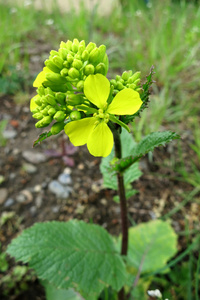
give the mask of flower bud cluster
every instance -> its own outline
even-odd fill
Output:
[[[66,94],[61,92],[53,92],[50,87],[45,88],[41,85],[37,90],[38,94],[34,97],[34,101],[37,106],[36,106],[34,110],[32,110],[33,116],[33,118],[40,120],[35,124],[36,128],[40,128],[48,126],[53,120],[57,122],[51,127],[51,132],[52,134],[56,134],[60,132],[64,127],[64,121],[71,112],[71,111],[66,104]]]
[[[72,90],[72,85],[79,91],[83,91],[84,81],[88,75],[93,74],[100,73],[106,76],[108,69],[108,58],[106,52],[106,48],[104,44],[97,48],[96,44],[91,42],[87,45],[85,45],[85,41],[83,40],[79,42],[78,39],[74,39],[73,41],[61,42],[59,50],[57,51],[52,50],[50,53],[50,57],[45,61],[45,65],[53,72],[46,74],[46,81],[42,82],[45,87],[51,87],[52,90],[56,92],[58,91],[65,92],[68,90]]]
[[[140,84],[141,80],[140,75],[141,77],[141,72],[136,72],[133,74],[131,70],[129,71],[124,71],[120,77],[120,75],[116,75],[116,78],[111,80],[110,82],[113,87],[113,94],[115,95],[120,91],[123,89],[128,88],[130,88],[140,93],[141,91],[142,93],[142,89]]]

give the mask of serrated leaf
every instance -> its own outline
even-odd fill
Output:
[[[52,135],[51,131],[47,132],[40,134],[39,138],[35,141],[34,140],[33,147],[34,147],[38,144],[42,142],[42,141],[46,139]]]
[[[117,178],[115,172],[114,173],[110,164],[114,157],[114,148],[111,153],[108,157],[102,158],[100,166],[100,170],[103,176],[103,181],[104,187],[109,188],[114,190],[118,190],[117,182]],[[121,137],[122,151],[122,156],[124,157],[131,154],[136,146],[137,145],[135,141],[133,139],[132,135],[126,131],[127,130],[122,129]],[[127,170],[126,171],[124,175],[124,179],[125,187],[126,187],[132,182],[138,179],[142,174],[142,173],[139,168],[139,164],[137,163]]]
[[[111,237],[106,230],[96,225],[84,223],[83,221],[72,220],[66,223],[56,222],[38,223],[26,230],[9,245],[7,252],[11,255],[25,263],[29,262],[30,267],[33,268],[41,279],[46,280],[55,285],[55,287],[65,289],[73,287],[89,300],[94,300],[105,287],[110,285],[114,290],[118,291],[124,285],[126,278],[126,272],[124,263],[120,255],[116,250]]]
[[[66,290],[67,289],[56,289],[53,285],[48,283],[49,282],[45,282],[44,284],[46,297],[47,300],[83,300],[83,298],[79,295],[71,288]]]
[[[153,149],[159,146],[164,146],[165,144],[170,142],[175,139],[179,139],[180,137],[179,135],[174,132],[169,131],[165,131],[163,132],[155,132],[151,133],[143,138],[134,148],[131,156],[128,156],[117,161],[112,167],[112,171],[116,171],[123,172],[128,168],[134,164],[143,156],[149,152],[155,150]]]
[[[137,226],[133,227],[129,229],[129,237],[128,260],[128,264],[129,264],[138,269],[141,269],[141,273],[152,272],[165,266],[167,262],[170,258],[176,254],[177,250],[177,236],[171,226],[166,222],[159,220],[155,220],[147,223],[143,223]]]

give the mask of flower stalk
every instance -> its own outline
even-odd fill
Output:
[[[118,190],[120,201],[121,220],[122,232],[122,238],[121,251],[121,255],[125,256],[127,255],[128,245],[128,224],[127,207],[127,203],[125,193],[124,178],[123,173],[122,175],[119,171],[117,172]],[[115,155],[117,158],[121,159],[122,157],[121,141],[119,132],[118,130],[114,130],[113,135],[114,135]],[[124,288],[122,288],[118,293],[118,300],[125,300],[125,295]]]

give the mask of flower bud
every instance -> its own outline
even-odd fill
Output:
[[[140,87],[139,87],[134,90],[141,94],[143,91],[144,90]]]
[[[72,105],[73,106],[81,104],[84,102],[83,96],[79,94],[69,94],[67,97],[67,101],[66,101],[68,105]]]
[[[100,45],[98,49],[99,49],[99,54],[100,60],[101,62],[104,57],[106,52],[106,46],[104,45]]]
[[[81,56],[81,57],[83,61],[87,61],[89,58],[89,54],[88,50],[84,50]]]
[[[137,80],[139,77],[140,79],[141,73],[140,71],[137,72],[135,72],[128,80],[129,84],[130,83],[136,82],[134,81]]]
[[[45,127],[49,125],[51,123],[52,119],[50,116],[45,116],[45,117],[36,123],[35,126],[36,128],[40,128]]]
[[[32,117],[36,119],[41,120],[43,118],[43,114],[39,112],[32,115]]]
[[[122,78],[121,77],[120,75],[116,75],[116,81],[118,81]]]
[[[68,69],[69,69],[71,65],[72,64],[67,61],[64,61],[63,66]]]
[[[56,109],[52,107],[48,110],[48,115],[50,116],[54,116],[56,112]]]
[[[66,103],[65,104],[66,96],[64,93],[59,92],[57,93],[56,93],[55,97],[58,103],[62,105],[65,105]]]
[[[127,87],[133,89],[137,88],[135,87],[137,86],[133,83],[131,84],[127,84]]]
[[[66,49],[67,47],[66,43],[62,41],[61,40],[60,47],[62,49]]]
[[[46,76],[46,79],[57,85],[57,84],[61,84],[61,85],[65,83],[66,83],[66,79],[62,76],[60,74],[54,73],[46,73],[45,78]]]
[[[67,49],[61,48],[59,49],[59,53],[62,59],[65,60],[66,59],[69,52]]]
[[[72,111],[70,114],[70,119],[73,121],[82,119],[81,118],[81,113],[78,111]]]
[[[49,94],[45,96],[45,98],[48,104],[52,105],[53,106],[57,104],[55,98],[51,95]]]
[[[79,78],[80,75],[78,70],[76,68],[72,67],[72,69],[71,67],[68,73],[68,74],[72,79]]]
[[[43,105],[42,104],[41,97],[38,95],[39,96],[34,98],[34,102],[39,106]]]
[[[73,62],[74,58],[72,54],[70,52],[67,56],[67,61],[71,64]]]
[[[104,63],[99,63],[95,68],[95,73],[100,73],[104,75],[105,75],[106,71],[106,68]]]
[[[43,86],[39,86],[41,87],[37,87],[39,88],[36,90],[39,95],[42,96],[45,94],[45,90]]]
[[[57,111],[53,118],[55,118],[53,119],[59,122],[63,121],[65,119],[66,115],[63,111]]]
[[[53,63],[60,69],[64,68],[63,67],[63,60],[60,56],[56,55],[58,56],[54,56],[52,59]]]
[[[66,47],[68,50],[72,50],[72,41],[68,40],[66,43]]]
[[[80,54],[82,54],[85,49],[85,46],[83,45],[79,45],[78,52]]]
[[[50,87],[46,87],[48,88],[45,88],[45,95],[51,94],[50,95],[54,96],[54,92],[52,91]]]
[[[45,107],[44,109],[40,111],[43,116],[48,116],[48,108]]]
[[[77,44],[73,42],[72,46],[72,50],[75,54],[76,53],[78,52],[78,45]]]
[[[81,40],[79,44],[79,47],[84,47],[85,50],[85,40]]]
[[[117,87],[117,83],[116,80],[112,79],[113,80],[110,80],[111,85],[115,86],[113,87],[116,88]]]
[[[119,81],[117,83],[117,89],[120,90],[124,89],[124,88],[123,84]]]
[[[52,134],[55,135],[57,134],[64,129],[64,124],[65,126],[64,122],[57,122],[53,124],[50,131],[51,131]]]
[[[46,60],[45,63],[46,66],[52,71],[56,73],[59,73],[60,72],[60,68],[58,68],[58,66],[50,60]]]
[[[138,85],[140,83],[141,79],[139,77],[138,79],[134,81],[134,84]]]
[[[75,59],[74,60],[72,64],[73,67],[79,70],[80,70],[83,64],[81,60]]]
[[[68,73],[69,69],[65,68],[63,68],[60,73],[62,77],[63,75],[64,77],[68,75]]]
[[[89,60],[91,63],[95,63],[98,59],[100,54],[100,52],[98,48],[94,48],[90,53],[89,56]]]
[[[85,66],[84,71],[85,75],[89,75],[94,74],[95,69],[93,65],[91,64],[89,64]]]
[[[121,76],[124,81],[127,81],[132,74],[132,71],[130,74],[130,71],[125,71],[121,74],[123,75]]]
[[[90,52],[95,48],[96,48],[96,44],[91,42],[87,45],[86,49],[89,53]]]
[[[78,91],[83,91],[84,83],[84,82],[85,81],[81,80],[77,83],[76,87]]]

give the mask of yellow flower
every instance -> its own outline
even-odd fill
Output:
[[[113,136],[112,132],[107,124],[109,120],[113,120],[114,115],[131,115],[137,112],[142,104],[139,93],[131,89],[128,88],[121,90],[114,98],[111,104],[106,103],[110,93],[110,84],[108,79],[104,76],[100,74],[94,75],[89,75],[85,81],[84,86],[84,94],[88,100],[99,108],[94,111],[96,111],[92,117],[83,118],[82,120],[72,121],[65,126],[65,132],[74,146],[80,146],[86,144],[90,153],[94,156],[101,156],[105,157],[109,155],[112,149],[113,145]]]

